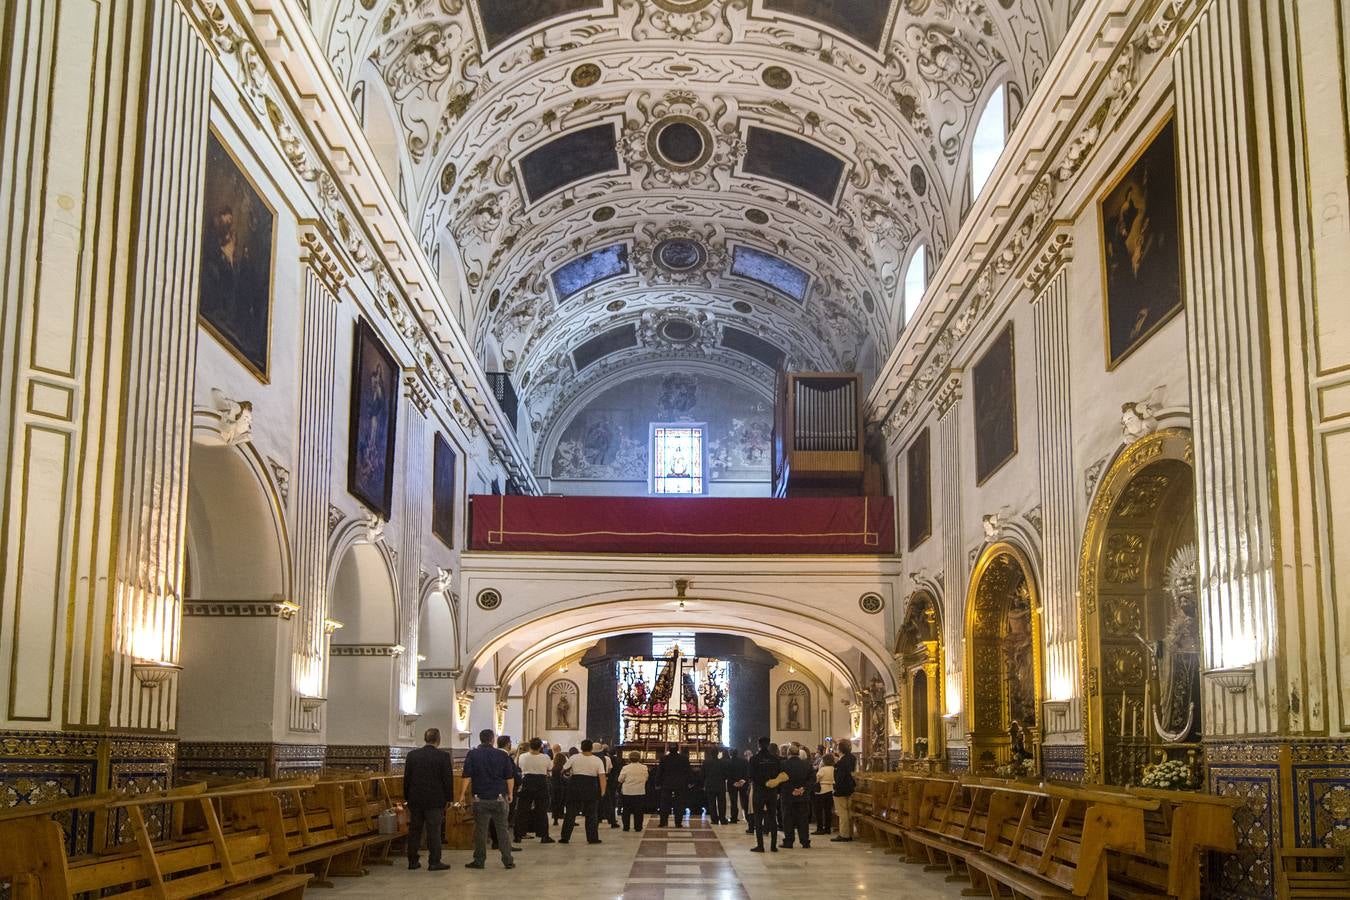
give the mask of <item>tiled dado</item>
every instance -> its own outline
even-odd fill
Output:
[[[402,772],[409,747],[381,745],[328,745],[324,761],[324,769],[331,770],[361,772]]]
[[[1085,757],[1086,747],[1081,744],[1053,744],[1041,746],[1042,767],[1044,776],[1049,779],[1072,782],[1082,782],[1085,777]]]
[[[59,732],[30,732],[0,731],[0,809],[9,809],[111,790],[135,794],[164,790],[173,786],[177,740],[162,737]],[[105,832],[95,833],[92,817],[67,814],[61,822],[72,852],[87,852],[123,837],[126,824],[122,815],[109,818]],[[151,826],[157,830],[162,824],[157,810],[151,813]]]
[[[1285,738],[1236,742],[1206,742],[1207,784],[1211,792],[1244,800],[1236,816],[1240,853],[1215,857],[1211,874],[1215,896],[1268,899],[1274,896],[1274,853],[1277,846],[1289,844],[1302,847],[1329,846],[1350,850],[1350,740],[1291,741]]]
[[[967,771],[969,768],[969,748],[966,746],[956,746],[954,747],[948,747],[946,751],[949,771],[954,773]]]
[[[178,769],[180,781],[207,777],[220,778],[285,778],[318,774],[325,765],[325,746],[320,744],[243,743],[225,742],[184,742],[179,746]]]

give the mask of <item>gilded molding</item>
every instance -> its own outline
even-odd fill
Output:
[[[1058,273],[1073,260],[1074,244],[1072,234],[1067,231],[1059,231],[1052,235],[1047,244],[1035,259],[1023,280],[1024,285],[1031,291],[1032,302],[1037,302],[1043,297],[1045,289]]]
[[[301,259],[314,273],[328,290],[333,301],[339,301],[341,292],[346,283],[348,276],[340,257],[331,247],[327,240],[315,228],[302,228],[298,236],[302,248]]]
[[[332,644],[329,649],[330,656],[335,658],[348,657],[397,657],[403,655],[404,649],[401,645],[393,644]]]
[[[192,617],[235,618],[278,618],[288,620],[292,618],[296,610],[290,605],[275,601],[250,602],[234,601],[184,601],[182,615]]]
[[[950,370],[945,381],[938,389],[934,396],[933,402],[939,419],[944,419],[962,397],[962,370]]]

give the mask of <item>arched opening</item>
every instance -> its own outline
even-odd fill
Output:
[[[433,589],[424,594],[419,614],[418,643],[418,669],[416,711],[421,717],[419,724],[440,728],[448,745],[455,730],[463,731],[457,714],[456,699],[457,678],[459,674],[458,630],[450,595],[439,589]]]
[[[967,597],[964,665],[971,765],[978,770],[1012,766],[1017,775],[1037,770],[1041,734],[1040,711],[1043,698],[1040,603],[1029,561],[1020,548],[1002,541],[985,549],[976,566]]]
[[[283,601],[289,600],[289,550],[279,496],[264,463],[250,444],[235,446],[223,444],[215,432],[202,430],[190,448],[187,517],[187,570],[181,638],[184,667],[178,681],[179,765],[185,775],[227,774],[266,775],[265,760],[242,761],[233,750],[252,742],[269,742],[279,739],[275,722],[277,703],[287,692],[293,628]]]
[[[1137,784],[1145,766],[1163,756],[1191,763],[1201,755],[1201,634],[1196,592],[1196,524],[1194,512],[1194,482],[1189,431],[1173,428],[1147,435],[1124,449],[1104,476],[1090,511],[1079,564],[1087,668],[1099,673],[1097,690],[1088,692],[1086,711],[1088,742],[1089,778],[1112,784]]]
[[[387,769],[389,747],[396,735],[399,658],[405,649],[397,643],[398,627],[395,583],[390,560],[378,545],[363,542],[351,544],[343,551],[330,583],[330,619],[342,625],[333,634],[329,648],[329,662],[327,720],[328,766],[334,768],[365,769]]]
[[[972,145],[970,168],[971,203],[978,197],[994,170],[1006,143],[1007,131],[1007,107],[1005,86],[1000,84],[988,96],[975,128]]]
[[[921,760],[940,758],[944,751],[941,742],[939,720],[943,707],[941,674],[943,667],[942,631],[937,601],[930,592],[924,590],[915,593],[909,600],[897,643],[896,656],[902,684],[908,683],[908,691],[901,691],[901,741],[903,758]]]
[[[911,321],[923,299],[928,279],[926,246],[920,243],[912,253],[905,272],[902,290],[902,328]]]
[[[400,130],[394,120],[384,91],[382,78],[371,64],[366,67],[367,76],[360,88],[362,128],[373,151],[379,166],[396,197],[402,202],[400,180]]]

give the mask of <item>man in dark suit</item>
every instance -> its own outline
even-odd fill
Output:
[[[795,837],[803,849],[810,847],[810,805],[812,790],[816,782],[816,774],[808,761],[802,758],[800,752],[792,755],[782,761],[782,770],[789,780],[779,789],[784,819],[782,827],[784,835],[783,848],[793,848]]]
[[[770,836],[770,851],[777,852],[778,825],[777,821],[778,787],[787,780],[782,774],[781,762],[777,746],[771,743],[768,737],[760,737],[759,742],[760,751],[751,759],[753,790],[753,811],[757,843],[751,852],[764,852],[764,835]]]
[[[658,764],[656,775],[657,789],[660,800],[659,814],[660,818],[659,825],[663,828],[667,827],[669,817],[673,810],[676,828],[681,828],[685,809],[685,793],[689,785],[691,771],[688,757],[680,752],[678,745],[673,743],[668,746],[668,752]]]
[[[403,785],[404,798],[410,813],[409,833],[407,839],[408,869],[417,869],[421,867],[419,859],[423,832],[426,837],[429,871],[441,871],[450,868],[441,861],[445,808],[454,798],[453,765],[451,755],[439,749],[441,738],[438,728],[429,728],[424,735],[425,746],[409,752],[406,758]]]

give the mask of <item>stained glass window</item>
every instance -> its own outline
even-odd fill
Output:
[[[705,425],[701,424],[651,424],[651,494],[702,495],[706,493],[705,465]]]

